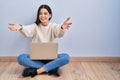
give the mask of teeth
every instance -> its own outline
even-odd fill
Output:
[[[40,20],[44,20],[46,19],[42,19]]]

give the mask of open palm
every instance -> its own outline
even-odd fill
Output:
[[[64,22],[62,25],[62,28],[65,29],[69,29],[69,28],[72,23],[70,21],[70,17],[68,17]]]
[[[12,31],[19,31],[21,27],[19,24],[9,24],[9,29]]]

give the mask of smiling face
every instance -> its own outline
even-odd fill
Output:
[[[38,10],[37,15],[37,17],[35,22],[38,26],[40,23],[45,26],[49,24],[49,20],[50,20],[52,16],[52,12],[51,8],[47,5],[41,5]]]
[[[51,15],[48,11],[47,9],[43,8],[41,8],[39,14],[39,19],[41,23],[41,24],[45,26],[49,24],[49,21],[51,17]]]

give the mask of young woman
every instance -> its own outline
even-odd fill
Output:
[[[47,5],[41,5],[38,10],[37,17],[37,18],[34,24],[26,26],[24,26],[17,24],[11,24],[9,25],[9,29],[12,31],[19,31],[26,37],[32,37],[32,42],[38,42],[36,43],[47,42],[53,42],[55,38],[59,38],[63,36],[65,32],[65,30],[69,28],[72,23],[70,22],[70,18],[67,18],[62,25],[58,25],[54,23],[51,23],[50,20],[52,17],[52,13],[51,8]],[[18,63],[21,65],[28,67],[23,70],[22,76],[26,77],[29,76],[34,77],[36,75],[40,74],[44,72],[49,72],[47,73],[53,74],[57,76],[59,76],[59,73],[58,68],[63,66],[69,63],[70,58],[68,54],[67,53],[63,53],[59,54],[58,55],[57,59],[51,60],[31,60],[29,54],[26,54],[24,53],[18,56]]]

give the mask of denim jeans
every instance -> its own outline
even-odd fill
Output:
[[[30,59],[30,55],[28,54],[22,54],[18,56],[18,63],[21,65],[25,66],[25,67],[38,68],[44,67],[46,71],[46,72],[51,71],[51,70],[56,68],[61,67],[69,63],[70,59],[70,56],[68,54],[64,53],[60,54],[59,53],[57,59],[51,60],[32,60]]]

